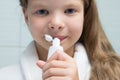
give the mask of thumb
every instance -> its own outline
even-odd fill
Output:
[[[62,51],[58,50],[48,59],[48,62],[54,60],[55,60],[68,61],[68,62],[72,60],[74,58],[71,57],[66,53]]]
[[[41,68],[41,70],[46,63],[45,61],[40,60],[36,62],[37,66]]]

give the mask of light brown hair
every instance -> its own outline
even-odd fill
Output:
[[[84,25],[82,35],[78,42],[84,43],[83,44],[85,47],[87,51],[88,57],[90,61],[92,68],[90,78],[90,80],[120,80],[120,57],[116,54],[108,40],[103,30],[100,22],[98,13],[96,4],[95,0],[83,0],[84,2],[84,14],[85,12],[84,19]],[[27,6],[28,0],[20,0],[20,4],[23,8],[27,8]]]

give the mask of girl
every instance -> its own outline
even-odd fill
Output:
[[[25,51],[22,57],[19,72],[15,73],[17,77],[21,77],[20,78],[19,80],[24,80],[21,76],[21,74],[25,75],[23,76],[25,80],[119,80],[120,78],[120,59],[118,55],[116,54],[108,40],[101,26],[96,5],[95,0],[42,0],[20,0],[20,4],[21,4],[26,23],[35,41],[31,43]],[[61,45],[64,49],[64,51],[56,50],[56,52],[47,60],[48,51],[50,46],[51,46],[51,43],[46,41],[44,37],[45,33],[50,35],[54,38],[56,38],[60,39],[60,43]],[[36,60],[37,62],[37,67],[36,64]],[[11,80],[13,80],[12,77]],[[18,67],[17,70],[18,72]]]

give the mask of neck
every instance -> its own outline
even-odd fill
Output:
[[[39,44],[35,43],[36,47],[36,49],[39,59],[45,61],[47,60],[48,50],[40,46]],[[75,46],[70,47],[69,49],[65,50],[65,54],[66,52],[69,56],[74,57]]]
[[[70,49],[65,50],[65,54],[66,52],[69,56],[74,57],[75,47],[76,46],[73,46],[69,48]]]
[[[40,46],[39,44],[35,43],[36,47],[36,50],[40,61],[41,60],[46,61],[47,60],[48,50]]]

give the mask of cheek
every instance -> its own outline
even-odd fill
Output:
[[[30,18],[28,24],[28,26],[31,32],[36,33],[42,33],[44,31],[45,27],[45,22],[41,21],[40,19],[34,18]]]
[[[30,28],[41,28],[42,25],[40,20],[39,20],[35,18],[30,18],[28,23],[29,23]]]
[[[70,25],[70,29],[71,31],[69,32],[72,32],[72,35],[79,36],[80,38],[83,28],[83,19],[80,19],[80,18],[76,20],[75,21],[70,23],[71,27]]]
[[[29,30],[31,33],[31,34],[34,39],[34,40],[39,41],[43,41],[43,37],[46,32],[46,28],[44,22],[38,19],[34,18],[30,18],[28,22],[28,26]]]
[[[83,27],[82,23],[80,26],[80,24],[78,25],[76,24],[74,28],[72,26],[71,30],[73,30],[71,32],[72,36],[72,40],[76,43],[80,38],[82,33]]]

